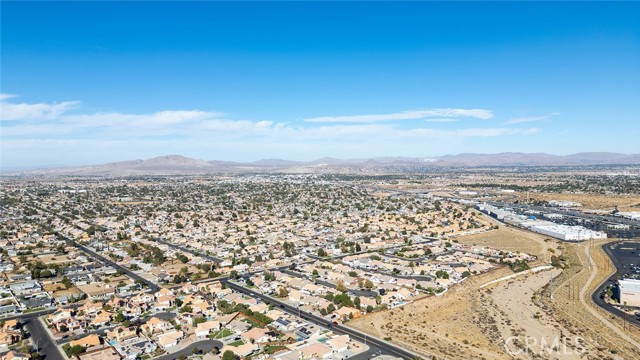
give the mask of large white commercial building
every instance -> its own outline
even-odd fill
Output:
[[[535,224],[529,228],[532,231],[536,232],[566,241],[581,241],[593,239],[603,239],[607,238],[606,232],[594,231],[581,226],[573,226],[561,225],[545,222],[540,222],[540,224]]]
[[[501,209],[491,205],[485,204],[480,204],[475,207],[481,211],[491,216],[508,224],[528,229],[528,230],[553,237],[565,241],[583,241],[593,239],[603,239],[607,238],[607,233],[600,231],[596,231],[588,229],[582,226],[572,226],[557,224],[553,222],[536,219],[535,216],[527,216],[519,215],[508,209]],[[556,214],[545,214],[546,217],[551,218]],[[557,218],[563,218],[558,214]]]
[[[628,279],[619,280],[620,294],[620,304],[628,306],[640,307],[640,280]]]

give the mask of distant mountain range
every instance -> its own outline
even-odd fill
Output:
[[[270,172],[281,173],[396,173],[422,171],[436,167],[482,167],[505,166],[554,166],[617,165],[640,165],[640,154],[598,153],[579,153],[566,156],[560,156],[543,153],[522,153],[509,152],[494,154],[474,154],[468,153],[429,158],[395,157],[381,157],[366,159],[339,159],[326,157],[314,161],[304,162],[275,159],[265,159],[252,162],[208,161],[176,155],[161,156],[145,160],[135,160],[87,166],[45,168],[30,170],[6,172],[5,175],[94,175],[117,176],[146,175],[183,175],[197,174]]]

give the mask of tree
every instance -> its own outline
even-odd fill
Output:
[[[343,293],[347,292],[347,289],[343,281],[339,279],[336,285],[336,290],[337,290]]]
[[[368,290],[369,290],[373,289],[374,285],[373,282],[368,279],[367,278],[364,282],[364,287]]]
[[[354,306],[358,309],[360,309],[361,303],[361,301],[359,297],[355,297],[354,302],[353,300]]]
[[[366,310],[369,314],[370,313],[374,311],[374,307],[372,305],[368,305],[366,308]]]
[[[328,314],[329,313],[333,313],[331,312],[335,311],[335,307],[332,303],[328,305],[326,310]]]
[[[278,296],[279,298],[283,298],[288,297],[289,293],[287,289],[283,286],[281,286],[278,291]]]
[[[82,346],[78,345],[72,346],[69,344],[64,344],[63,349],[69,358],[73,358],[74,355],[80,354],[85,352],[87,350]]]
[[[186,305],[182,307],[178,310],[181,313],[191,313],[193,310],[191,306],[187,305]]]
[[[61,282],[65,287],[65,289],[68,289],[73,286],[73,284],[71,280],[68,277],[64,276]]]
[[[126,319],[125,315],[121,312],[118,312],[115,318],[115,322],[116,321],[120,323],[124,322]]]
[[[232,351],[228,350],[223,353],[222,360],[235,360],[235,355]]]

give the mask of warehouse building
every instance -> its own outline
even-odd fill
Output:
[[[636,307],[640,307],[640,280],[628,279],[619,280],[620,294],[620,304],[628,306]]]

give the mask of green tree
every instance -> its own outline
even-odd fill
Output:
[[[347,288],[342,280],[338,280],[338,281],[336,285],[336,290],[337,290],[344,293],[347,292]]]
[[[232,351],[228,350],[223,353],[222,360],[235,360],[235,355]]]

